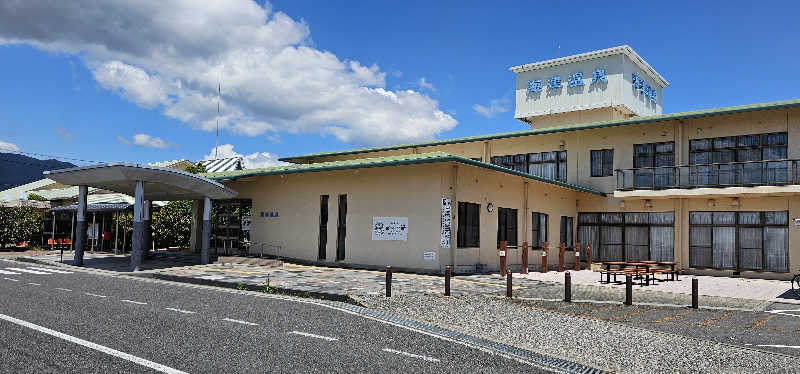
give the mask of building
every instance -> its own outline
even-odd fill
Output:
[[[592,243],[594,260],[676,260],[686,272],[785,279],[800,262],[800,187],[797,170],[800,146],[800,100],[737,106],[662,115],[662,91],[669,83],[627,45],[583,54],[512,67],[516,77],[516,118],[531,128],[520,131],[429,142],[288,157],[290,166],[206,174],[252,201],[251,237],[254,244],[281,246],[285,257],[317,263],[375,267],[386,265],[424,272],[440,272],[447,265],[454,265],[457,272],[492,271],[499,267],[498,242],[508,241],[508,261],[512,268],[520,264],[524,243],[528,242],[531,267],[538,267],[543,242],[548,242],[551,259],[560,243],[571,249],[580,243],[582,261],[586,259],[586,243]]]

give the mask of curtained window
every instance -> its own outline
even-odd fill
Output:
[[[531,241],[532,248],[540,249],[543,242],[547,242],[548,222],[548,215],[544,213],[532,212],[532,216],[531,221],[532,232]]]
[[[459,248],[469,248],[480,247],[479,233],[480,229],[479,223],[480,209],[480,205],[478,204],[466,202],[458,202],[458,209],[457,246]]]
[[[674,212],[629,212],[625,213],[578,213],[578,242],[582,244],[581,255],[585,261],[585,245],[591,243],[593,248],[593,261],[630,261],[639,260],[672,261],[674,257]]]
[[[690,212],[690,266],[721,269],[787,271],[788,247],[788,211],[775,211],[773,212]]]

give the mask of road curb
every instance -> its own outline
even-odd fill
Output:
[[[67,267],[74,270],[80,270],[87,273],[94,273],[119,277],[120,276],[127,276],[139,278],[162,280],[174,282],[207,286],[270,293],[265,291],[264,285],[257,285],[187,277],[168,274],[145,272],[135,272],[123,273],[112,271],[97,269],[90,269],[83,267],[52,261],[20,256],[12,260],[23,262],[50,266],[63,267]],[[280,287],[270,286],[271,293],[291,296],[320,299],[346,303],[356,305],[361,305],[357,300],[348,295],[327,292],[311,291]]]

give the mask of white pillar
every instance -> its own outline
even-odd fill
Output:
[[[135,191],[134,213],[133,222],[132,248],[131,255],[131,271],[140,271],[139,266],[141,264],[144,246],[143,227],[144,201],[144,181],[137,181]]]
[[[118,209],[115,213],[116,221],[114,249],[115,256],[118,252],[118,241],[119,221],[120,213]]]
[[[212,205],[211,204],[211,200],[208,196],[204,198],[203,212],[202,235],[201,260],[201,264],[209,264],[209,253],[211,228],[210,225],[210,217]]]
[[[56,242],[55,236],[56,226],[56,212],[52,210],[53,217],[52,221],[51,234],[51,250],[54,250]]]

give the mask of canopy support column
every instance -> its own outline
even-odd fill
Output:
[[[71,220],[70,235],[69,240],[70,238],[70,250],[74,252],[74,241],[75,221],[75,212],[71,212]]]
[[[210,197],[205,197],[203,207],[202,235],[201,262],[204,265],[209,263],[209,253],[210,243],[211,225],[210,221],[211,207],[212,209]]]
[[[52,222],[51,241],[51,250],[54,250],[56,245],[56,240],[55,236],[56,230],[56,212],[54,211],[52,212],[53,216]]]
[[[191,226],[190,247],[194,253],[200,253],[202,244],[202,228],[203,200],[192,200],[192,215]]]
[[[118,247],[119,221],[120,213],[121,212],[117,211],[115,212],[116,222],[115,233],[114,246],[114,250],[115,256],[118,252]]]
[[[133,226],[131,260],[130,271],[139,271],[140,263],[141,265],[144,246],[144,226],[143,221],[144,209],[144,182],[140,180],[136,181],[133,224]]]
[[[79,190],[77,212],[77,220],[75,237],[74,258],[74,264],[78,266],[82,266],[84,262],[83,256],[84,249],[86,242],[86,237],[87,231],[86,220],[87,204],[88,186],[84,185],[80,185]]]
[[[142,219],[144,229],[143,236],[144,234],[143,247],[143,258],[149,258],[152,245],[152,225],[151,227],[152,219],[152,201],[148,200],[144,200],[144,213]]]

